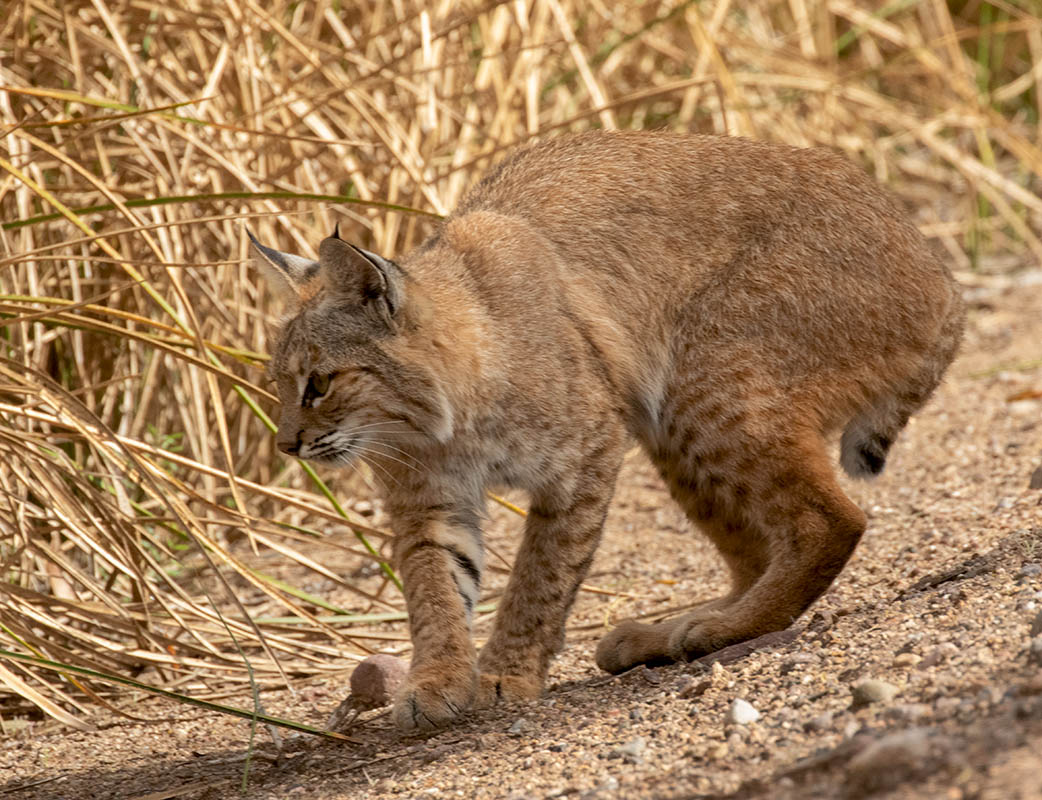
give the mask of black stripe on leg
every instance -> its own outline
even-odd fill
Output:
[[[481,572],[470,557],[450,546],[441,545],[448,551],[462,571],[468,575],[474,583],[476,587],[480,585]]]
[[[458,567],[473,581],[476,590],[480,590],[481,571],[470,557],[451,546],[427,540],[414,544],[403,557],[402,563],[419,550],[430,548],[436,548],[447,552],[453,559]],[[454,573],[453,578],[461,595],[469,606],[473,606],[473,600],[464,593]]]
[[[474,599],[469,594],[464,591],[460,585],[458,577],[453,573],[452,577],[458,593],[463,601],[467,614],[470,615],[473,613],[474,603]]]

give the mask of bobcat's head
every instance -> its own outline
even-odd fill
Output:
[[[444,441],[452,435],[453,419],[448,399],[431,371],[425,367],[424,301],[419,287],[398,264],[347,243],[335,232],[320,243],[318,262],[270,249],[251,236],[253,263],[264,272],[272,289],[289,300],[293,312],[278,337],[267,372],[277,385],[281,406],[276,446],[285,453],[320,463],[347,465],[357,457],[380,456],[393,461],[406,457],[400,447],[415,436]]]

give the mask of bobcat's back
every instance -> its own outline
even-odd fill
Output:
[[[854,475],[878,473],[888,446],[912,410],[926,398],[954,354],[962,329],[961,301],[950,275],[891,197],[857,167],[827,150],[793,148],[740,139],[695,135],[597,132],[551,140],[521,150],[501,162],[467,195],[430,247],[432,268],[439,269],[438,246],[446,240],[487,254],[467,262],[473,280],[505,288],[484,294],[494,314],[502,306],[520,306],[528,313],[546,303],[546,296],[562,297],[618,391],[629,401],[628,423],[647,439],[662,437],[662,401],[681,351],[694,347],[700,356],[693,368],[706,389],[731,405],[754,402],[754,398],[737,396],[728,375],[737,366],[764,402],[801,402],[809,423],[828,429],[847,427],[842,465]],[[554,347],[551,325],[546,340],[534,344],[541,353]]]

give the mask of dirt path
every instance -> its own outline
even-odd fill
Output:
[[[606,620],[653,613],[713,595],[723,588],[724,573],[706,543],[690,531],[641,456],[628,462],[590,582],[616,594],[583,593],[572,620],[574,630],[552,673],[552,688],[536,704],[484,712],[430,738],[402,738],[379,713],[350,732],[361,744],[337,745],[289,736],[279,756],[264,730],[256,738],[247,798],[515,797],[797,797],[1042,798],[1042,648],[1032,660],[1030,628],[1042,622],[1042,490],[1028,490],[1029,477],[1042,460],[1042,272],[967,290],[973,304],[966,346],[949,379],[896,445],[885,475],[875,483],[850,485],[852,495],[870,515],[870,529],[838,582],[794,628],[798,635],[791,643],[762,648],[724,666],[683,665],[606,677],[592,665],[592,650]],[[26,733],[0,740],[0,798],[225,798],[237,794],[249,738],[248,723],[145,700],[134,711],[163,721],[139,724],[115,719],[97,733]],[[268,712],[321,725],[346,691],[346,676],[263,697]],[[877,678],[899,691],[895,697],[852,708],[852,686]],[[497,512],[489,535],[496,549],[510,550],[518,522]],[[744,699],[759,711],[760,720],[743,726],[725,721],[733,700]]]

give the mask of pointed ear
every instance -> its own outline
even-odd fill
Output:
[[[300,300],[302,287],[319,272],[319,263],[294,254],[285,253],[263,246],[248,229],[246,231],[251,243],[251,263],[262,272],[271,290],[281,299],[293,302]]]
[[[400,309],[404,296],[404,272],[397,264],[376,254],[354,246],[340,239],[337,230],[333,235],[322,241],[319,248],[320,262],[327,290],[364,305],[373,304],[390,321]]]

